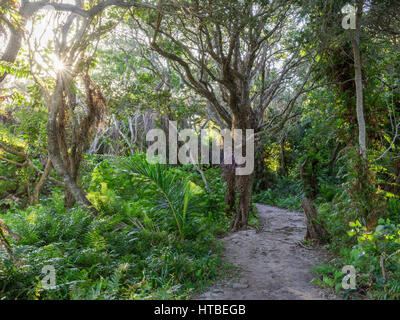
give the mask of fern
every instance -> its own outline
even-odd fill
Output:
[[[174,219],[180,235],[182,238],[184,235],[184,231],[185,223],[188,217],[188,210],[191,204],[192,209],[195,204],[192,200],[198,189],[196,186],[187,179],[178,177],[176,173],[169,172],[165,165],[148,163],[144,157],[136,158],[125,160],[122,165],[126,172],[135,179],[154,189],[154,197],[149,201],[152,201],[154,207],[158,209],[164,209],[170,212]]]

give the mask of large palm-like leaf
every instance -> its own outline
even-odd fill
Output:
[[[184,228],[188,213],[189,205],[194,194],[198,192],[198,187],[186,179],[183,179],[176,174],[168,170],[166,165],[148,163],[144,157],[135,157],[124,161],[123,166],[126,172],[142,182],[153,188],[157,191],[155,198],[150,200],[154,203],[154,208],[167,210],[172,214],[177,226],[180,236],[184,236]]]

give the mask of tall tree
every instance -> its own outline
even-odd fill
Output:
[[[362,65],[360,49],[360,42],[361,22],[363,11],[364,0],[356,0],[355,25],[355,29],[353,33],[352,40],[352,44],[354,56],[355,83],[356,87],[356,95],[357,99],[356,106],[357,116],[359,131],[359,141],[360,153],[365,165],[367,160],[366,130],[366,126],[364,114],[364,99],[363,88],[362,69]]]
[[[270,107],[278,93],[282,93],[282,87],[293,70],[304,62],[304,57],[299,57],[298,52],[283,59],[285,52],[279,43],[290,17],[290,2],[277,0],[268,2],[260,1],[207,1],[203,2],[193,1],[183,3],[175,2],[180,15],[172,14],[168,15],[160,13],[156,15],[150,13],[147,18],[149,25],[153,30],[152,48],[165,58],[169,59],[186,84],[207,100],[213,109],[230,129],[261,131],[265,124],[265,112]],[[235,201],[235,184],[239,194],[237,213],[232,225],[233,230],[246,228],[249,216],[254,174],[236,176],[232,169],[224,174],[228,183],[227,204],[231,207]],[[287,106],[283,106],[283,113],[291,110],[296,99],[293,99]],[[297,98],[301,93],[297,91],[293,94]],[[246,141],[242,140],[242,146],[246,148]],[[278,68],[275,64],[281,64]],[[301,88],[305,87],[303,82]]]

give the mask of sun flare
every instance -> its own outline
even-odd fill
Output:
[[[65,70],[65,66],[64,62],[57,58],[55,59],[54,60],[54,67],[55,71],[60,72]]]

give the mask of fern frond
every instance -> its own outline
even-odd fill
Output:
[[[146,185],[151,186],[157,191],[158,195],[152,200],[155,207],[168,210],[172,215],[174,219],[181,237],[184,237],[184,228],[190,202],[194,194],[194,188],[190,186],[192,184],[189,180],[178,177],[176,173],[173,173],[167,169],[166,165],[158,164],[149,164],[144,157],[135,158],[124,161],[123,166],[127,173]]]

